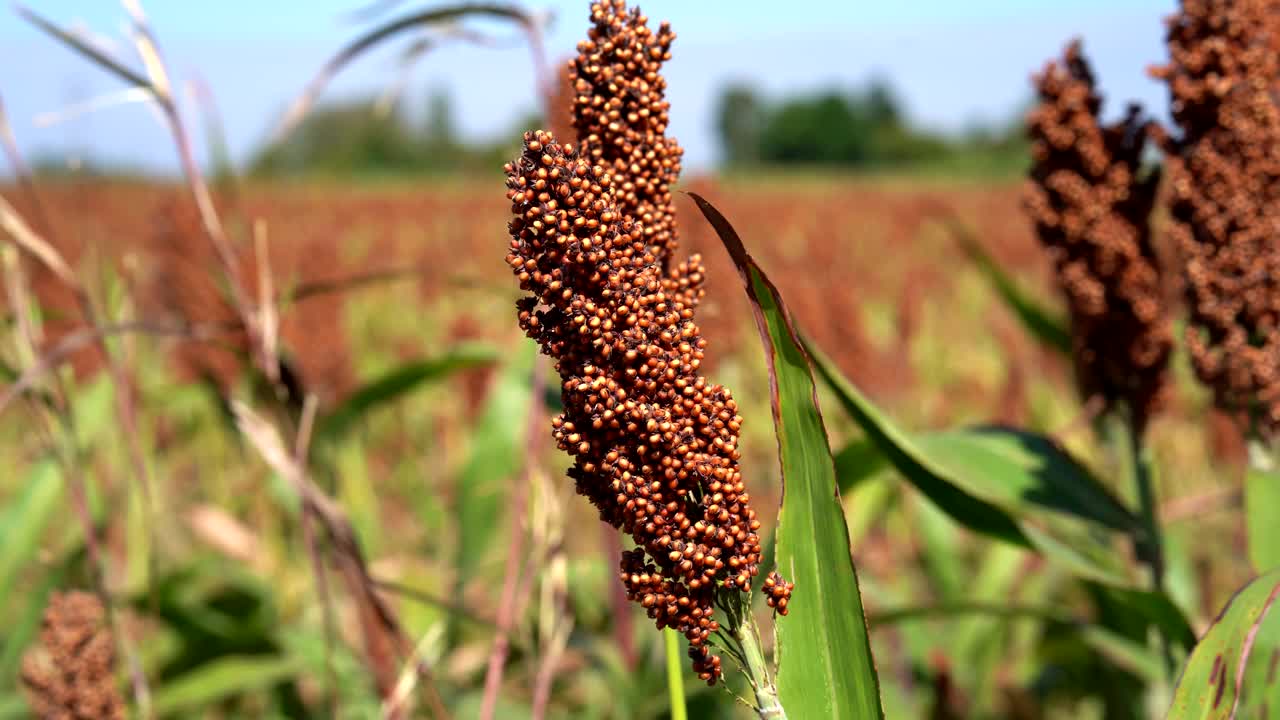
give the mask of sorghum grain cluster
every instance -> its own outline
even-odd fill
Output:
[[[518,302],[520,326],[555,360],[562,382],[563,414],[552,422],[558,446],[576,458],[570,472],[578,492],[591,500],[604,520],[629,533],[639,547],[623,555],[620,574],[630,598],[642,604],[660,627],[672,626],[689,638],[695,671],[711,683],[720,676],[720,662],[705,645],[715,629],[714,606],[719,588],[749,592],[761,553],[757,520],[739,470],[738,434],[742,420],[730,392],[699,375],[705,344],[681,295],[667,291],[660,262],[647,242],[643,226],[620,211],[614,174],[585,160],[573,145],[559,145],[548,132],[526,133],[524,155],[506,167],[513,210],[511,252],[507,258],[528,296]]]
[[[578,55],[568,64],[574,91],[572,115],[582,154],[590,163],[601,165],[618,180],[615,195],[621,212],[641,225],[646,245],[669,275],[664,281],[692,308],[702,298],[700,259],[696,254],[680,267],[669,267],[679,244],[671,187],[678,179],[683,151],[675,139],[666,135],[670,106],[665,97],[666,81],[661,72],[662,64],[671,57],[670,46],[675,37],[668,24],[663,22],[655,34],[648,26],[648,19],[638,8],[627,10],[624,0],[607,0],[591,4],[591,23],[588,38],[578,44]]]
[[[628,533],[638,547],[623,553],[619,572],[630,599],[641,604],[660,627],[672,627],[686,636],[695,673],[711,685],[721,677],[721,662],[707,644],[720,625],[714,616],[720,593],[749,593],[761,557],[760,528],[739,468],[740,414],[730,392],[700,375],[706,343],[693,319],[705,272],[698,256],[674,263],[678,240],[671,188],[679,176],[681,148],[667,133],[669,107],[660,66],[669,58],[674,35],[665,23],[653,34],[644,15],[619,0],[591,4],[591,30],[567,70],[574,90],[572,116],[579,143],[558,142],[551,132],[527,132],[522,156],[505,167],[512,209],[510,265],[528,296],[517,302],[519,324],[555,361],[562,383],[563,414],[552,422],[557,445],[575,458],[569,475],[606,521]],[[774,572],[765,586],[768,605],[784,616],[793,587]]]
[[[1262,433],[1273,436],[1280,427],[1280,250],[1275,238],[1280,228],[1280,111],[1276,98],[1280,64],[1275,3],[1264,0],[1183,0],[1179,13],[1169,20],[1167,40],[1171,63],[1152,72],[1168,84],[1172,98],[1172,114],[1181,136],[1165,141],[1170,180],[1170,235],[1182,257],[1190,319],[1186,340],[1198,377],[1213,389],[1217,406],[1230,411],[1249,410]]]
[[[1123,120],[1105,127],[1099,121],[1101,99],[1096,91],[1094,77],[1077,41],[1067,48],[1061,62],[1052,62],[1034,79],[1040,102],[1027,118],[1034,162],[1024,202],[1040,239],[1054,259],[1057,279],[1069,303],[1076,374],[1083,394],[1126,405],[1136,426],[1142,428],[1163,397],[1172,339],[1149,222],[1156,197],[1158,174],[1141,172],[1142,156],[1151,127],[1134,105]]]
[[[71,720],[112,720],[125,718],[124,704],[114,680],[115,649],[112,638],[105,625],[105,610],[96,596],[82,592],[69,592],[51,596],[44,616],[39,645],[23,657],[21,676],[35,717]]]

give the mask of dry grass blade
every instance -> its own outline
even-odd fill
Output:
[[[207,339],[213,335],[202,335],[200,331],[187,326],[168,326],[142,321],[105,326],[94,326],[82,328],[66,335],[49,350],[42,355],[0,394],[0,413],[4,412],[14,399],[33,386],[37,380],[60,365],[76,352],[92,344],[98,343],[107,337],[118,334],[133,333],[162,336],[177,336],[198,339]]]
[[[268,378],[274,384],[280,383],[279,340],[279,316],[276,304],[273,276],[267,240],[267,227],[265,221],[259,219],[254,221],[253,232],[255,259],[257,263],[258,291],[256,318],[262,367]]]
[[[432,34],[421,38],[411,44],[401,55],[399,61],[399,72],[374,103],[373,111],[376,116],[382,118],[389,116],[410,84],[416,64],[432,49],[439,47],[447,41],[454,39],[485,47],[496,48],[508,47],[511,43],[494,37],[458,26],[449,24]]]
[[[144,62],[149,78],[137,73],[97,48],[75,33],[63,29],[22,5],[16,5],[15,9],[21,17],[62,42],[72,49],[132,85],[149,89],[155,97],[173,136],[185,178],[198,208],[207,233],[231,282],[230,287],[236,306],[242,314],[247,314],[247,306],[241,289],[235,281],[235,259],[221,222],[214,207],[211,194],[195,161],[190,140],[169,90],[170,84],[157,44],[136,0],[125,0],[125,6],[132,16],[135,45]]]
[[[0,226],[23,251],[29,253],[71,288],[79,287],[79,283],[71,269],[58,251],[28,225],[7,200],[0,196]]]
[[[74,32],[63,29],[22,4],[14,4],[14,10],[21,18],[60,41],[78,53],[117,76],[130,85],[156,90],[147,78],[128,67],[102,50],[96,47],[87,39]]]
[[[40,113],[34,117],[33,124],[39,128],[46,128],[109,108],[138,103],[153,103],[156,97],[149,89],[141,87],[131,87],[94,97],[84,102],[75,103],[57,110]]]
[[[533,37],[537,35],[537,22],[532,15],[513,5],[490,3],[474,3],[446,7],[412,14],[384,24],[351,42],[326,63],[306,87],[300,97],[291,105],[273,136],[272,143],[279,142],[298,126],[333,77],[352,61],[378,44],[405,31],[459,19],[468,16],[484,16],[510,20],[519,24]]]
[[[226,511],[214,505],[202,504],[194,507],[187,511],[184,518],[193,535],[207,545],[225,556],[247,564],[252,564],[262,557],[261,541],[255,533]]]
[[[28,200],[36,216],[36,220],[42,233],[48,234],[51,228],[47,213],[34,186],[31,173],[18,148],[17,141],[13,131],[2,99],[0,99],[0,145],[3,149],[12,167],[17,180]]]
[[[132,20],[135,46],[144,64],[153,89],[159,95],[172,102],[171,84],[159,51],[158,45],[150,29],[141,7],[137,0],[121,0],[121,4],[129,14]]]
[[[369,573],[357,536],[341,507],[310,481],[298,456],[287,450],[275,426],[240,401],[231,401],[237,427],[268,465],[292,486],[302,502],[303,512],[311,515],[317,520],[327,536],[327,546],[357,608],[365,644],[365,651],[375,682],[384,701],[392,697],[398,684],[399,659],[411,655],[411,648],[394,612],[378,593],[376,585]],[[431,672],[421,661],[412,663],[419,676],[419,684],[434,717],[447,718],[449,714],[435,686]]]
[[[539,574],[541,583],[538,621],[540,654],[535,675],[531,715],[533,720],[541,720],[546,717],[554,679],[574,626],[573,615],[569,608],[568,561],[564,543],[564,519],[560,500],[547,473],[537,472],[535,484],[537,490],[533,526],[534,542],[544,560],[544,567]]]
[[[32,322],[32,318],[29,286],[16,250],[10,246],[0,247],[0,261],[3,265],[6,295],[16,320],[17,331],[20,339],[19,348],[20,359],[24,366],[30,366],[36,363],[36,352],[42,341],[40,326]]]

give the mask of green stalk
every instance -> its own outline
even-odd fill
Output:
[[[768,663],[765,657],[758,629],[753,614],[748,611],[745,615],[744,622],[739,623],[734,637],[738,642],[744,664],[743,668],[754,691],[756,702],[755,710],[762,720],[786,720],[786,713],[779,700],[775,681],[769,671]]]
[[[680,651],[678,634],[673,628],[667,628],[663,631],[665,643],[668,683],[672,720],[688,720],[683,683],[683,662]]]
[[[1152,476],[1150,459],[1147,455],[1141,434],[1128,416],[1118,412],[1107,419],[1108,438],[1121,457],[1125,474],[1132,479],[1137,497],[1139,517],[1142,527],[1142,535],[1138,547],[1139,558],[1150,567],[1152,589],[1158,593],[1165,593],[1165,567],[1163,535],[1158,516],[1158,506]],[[1159,639],[1168,677],[1171,681],[1175,679],[1177,670],[1172,653],[1170,641],[1163,629],[1159,629]]]
[[[1280,565],[1280,552],[1277,548],[1277,533],[1274,517],[1275,510],[1280,507],[1280,475],[1277,471],[1276,460],[1270,448],[1256,431],[1251,432],[1248,444],[1248,467],[1245,479],[1243,496],[1249,559],[1255,570],[1262,573]]]
[[[1163,593],[1165,568],[1162,531],[1159,524],[1157,504],[1151,474],[1151,468],[1149,460],[1145,455],[1141,438],[1131,430],[1129,434],[1132,455],[1133,471],[1138,496],[1141,520],[1147,535],[1147,543],[1148,561],[1151,568],[1153,589]]]
[[[786,720],[787,715],[779,699],[775,680],[765,655],[758,628],[748,597],[735,592],[728,598],[722,596],[719,606],[725,611],[726,623],[717,637],[722,641],[724,649],[740,667],[752,689],[755,701],[753,708],[761,720]]]

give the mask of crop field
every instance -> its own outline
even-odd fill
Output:
[[[0,184],[0,308],[0,718],[881,718],[1262,718],[1279,703],[1280,481],[1272,454],[1280,413],[1273,157],[1280,149],[1280,34],[1262,2],[1184,2],[1170,34],[1174,129],[1161,131],[1133,116],[1103,128],[1091,74],[1078,45],[1046,49],[1023,174],[1014,178],[743,167],[680,177],[660,78],[669,31],[612,0],[592,5],[591,28],[560,94],[547,99],[557,131],[513,138],[506,168],[422,179],[206,178],[190,166],[181,181],[32,176],[8,139],[11,180]],[[144,72],[110,67],[75,36],[32,14],[27,20],[169,106],[138,15]],[[187,131],[171,112],[179,153]]]

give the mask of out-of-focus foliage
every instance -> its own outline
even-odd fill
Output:
[[[740,84],[727,85],[719,94],[715,114],[723,161],[730,169],[762,165],[871,170],[896,169],[947,169],[1010,174],[1023,169],[1027,147],[1018,121],[997,127],[976,125],[955,136],[913,126],[901,100],[887,81],[878,78],[851,92],[832,88],[770,100],[749,85]]]
[[[262,148],[250,162],[250,173],[264,177],[311,175],[327,176],[447,174],[452,173],[492,173],[515,152],[516,143],[509,138],[519,137],[519,132],[504,133],[501,140],[490,142],[473,142],[462,138],[457,131],[451,97],[447,92],[437,91],[429,96],[421,119],[414,119],[397,107],[382,108],[376,100],[358,100],[319,107],[282,141]],[[519,127],[529,126],[529,122],[523,119]]]

